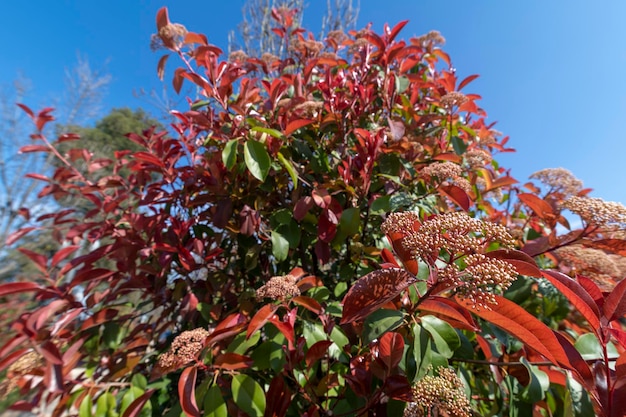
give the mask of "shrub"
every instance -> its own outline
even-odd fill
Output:
[[[46,183],[40,196],[86,199],[93,208],[82,219],[67,209],[39,218],[39,224],[14,233],[9,244],[36,228],[51,228],[63,248],[50,258],[24,250],[41,272],[40,276],[0,285],[0,297],[33,293],[32,301],[12,323],[11,337],[0,350],[0,369],[8,369],[14,388],[29,396],[13,404],[18,410],[53,404],[51,415],[162,415],[398,415],[479,414],[621,415],[623,355],[614,370],[608,364],[626,343],[626,336],[617,324],[626,309],[622,299],[626,284],[619,282],[611,293],[603,293],[590,277],[568,278],[572,266],[561,262],[557,249],[573,246],[623,255],[624,207],[589,198],[581,186],[549,187],[556,175],[536,174],[548,191],[530,183],[521,187],[493,157],[509,150],[507,140],[487,122],[478,95],[461,92],[476,76],[459,81],[437,32],[405,41],[395,40],[406,21],[377,33],[369,29],[331,34],[322,42],[292,25],[290,10],[274,10],[275,32],[289,45],[289,57],[250,58],[239,52],[222,61],[222,51],[202,36],[169,21],[166,8],[159,11],[153,46],[170,52],[184,63],[173,74],[174,89],[191,82],[200,95],[184,113],[176,111],[171,133],[152,129],[128,136],[141,150],[117,153],[106,176],[97,173],[107,165],[78,149],[61,154],[56,144],[78,138],[68,133],[52,143],[39,132],[22,152],[54,152],[60,163],[52,176],[34,175]],[[564,209],[583,216],[583,228],[560,235],[558,225],[568,227]],[[51,118],[50,108],[37,113],[23,106],[40,131]],[[159,76],[165,74],[166,55],[158,63]],[[17,366],[25,355],[32,358],[26,368]]]

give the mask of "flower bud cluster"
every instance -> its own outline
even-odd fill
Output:
[[[413,395],[414,401],[407,404],[403,416],[408,417],[446,415],[453,417],[472,417],[472,412],[470,402],[465,394],[463,382],[451,368],[439,368],[439,376],[432,376],[428,375],[418,382],[413,389]]]
[[[438,257],[442,250],[450,255],[476,253],[483,253],[485,245],[494,242],[499,242],[505,246],[512,247],[515,241],[504,226],[471,217],[463,212],[454,212],[436,216],[424,222],[417,232],[409,233],[403,241],[405,248],[411,252],[416,258],[420,258],[432,264]]]
[[[261,300],[265,298],[271,298],[271,299],[284,301],[289,298],[295,297],[300,295],[300,290],[296,284],[297,278],[291,275],[286,275],[284,276],[277,276],[273,277],[256,291],[257,300]]]
[[[412,42],[417,43],[422,46],[426,47],[431,45],[433,46],[437,46],[445,44],[445,39],[439,31],[433,30],[412,40]]]
[[[447,162],[433,163],[423,168],[420,173],[423,178],[433,180],[443,185],[447,182],[449,184],[455,185],[467,192],[471,192],[471,186],[468,180],[462,177],[462,167],[452,162],[445,161]]]
[[[179,50],[183,45],[184,39],[188,32],[184,25],[176,23],[169,23],[162,27],[161,27],[158,33],[152,35],[150,48],[154,51],[161,49]]]
[[[448,283],[461,297],[471,300],[479,308],[489,308],[495,301],[494,290],[506,290],[517,277],[518,273],[513,265],[508,262],[484,255],[486,248],[492,243],[497,242],[506,247],[513,247],[514,240],[505,227],[500,225],[473,218],[463,212],[447,213],[433,217],[416,226],[419,219],[417,214],[412,212],[390,214],[382,226],[382,231],[387,234],[394,232],[404,234],[400,244],[415,259],[419,258],[433,266],[437,266],[439,261],[444,261],[448,265],[437,270],[437,281]],[[463,259],[464,268],[453,260]]]
[[[463,93],[457,92],[451,92],[446,94],[441,98],[440,103],[442,107],[450,109],[454,106],[460,106],[467,102],[468,98]]]
[[[170,369],[179,367],[198,359],[198,356],[205,346],[205,340],[211,333],[204,328],[197,328],[193,330],[183,332],[175,338],[170,347],[169,351],[160,356],[158,360],[159,367],[163,369]]]
[[[604,201],[603,199],[597,198],[573,196],[562,203],[561,207],[566,209],[578,215],[588,224],[594,225],[602,229],[611,230],[626,229],[626,208],[621,203]]]
[[[490,153],[482,149],[475,148],[467,151],[464,155],[465,160],[467,164],[471,170],[474,170],[485,167],[484,166],[492,161],[492,157]]]
[[[562,168],[547,168],[534,173],[529,177],[532,179],[536,179],[548,187],[549,187],[551,192],[559,192],[567,196],[577,195],[583,188],[583,182],[574,176],[569,170]]]
[[[614,261],[614,259],[624,258],[620,256],[616,257],[610,256],[600,249],[588,248],[581,245],[573,245],[560,248],[555,250],[555,254],[560,258],[563,264],[571,268],[575,273],[583,275],[591,279],[604,291],[610,291],[614,288],[615,282],[615,278],[622,279],[622,271]]]

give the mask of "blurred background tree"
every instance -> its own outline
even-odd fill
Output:
[[[0,282],[13,279],[19,274],[27,275],[35,271],[32,262],[15,248],[6,246],[5,242],[12,232],[27,224],[28,219],[20,214],[20,208],[28,207],[32,217],[44,214],[60,205],[84,213],[89,209],[84,202],[79,206],[71,199],[55,201],[51,198],[38,201],[37,196],[42,182],[23,177],[30,172],[49,172],[55,168],[56,159],[43,157],[38,153],[19,153],[19,148],[33,142],[29,137],[31,124],[24,112],[14,104],[23,102],[32,90],[27,78],[19,76],[11,86],[6,86],[0,95],[0,258]],[[91,125],[92,121],[102,114],[102,103],[112,76],[101,70],[93,70],[85,58],[79,56],[76,66],[66,72],[65,86],[66,94],[56,104],[60,122],[53,126],[56,134],[72,132],[81,135],[81,140],[62,143],[60,150],[64,153],[73,148],[84,148],[92,152],[94,159],[103,158],[113,159],[117,150],[137,150],[137,146],[125,136],[129,133],[139,133],[153,126],[164,127],[142,109],[119,108],[114,109]],[[20,247],[46,254],[54,253],[59,247],[52,235],[43,231],[31,233],[20,242]],[[101,170],[101,176],[109,175],[112,170],[105,168]]]
[[[272,30],[274,23],[271,13],[273,9],[286,9],[294,11],[293,21],[294,29],[301,26],[306,6],[303,0],[247,0],[242,9],[242,21],[239,25],[237,31],[231,31],[229,35],[229,53],[239,49],[249,56],[260,57],[265,53],[271,54],[280,57],[284,57],[286,52],[286,46],[283,39],[276,35]],[[324,37],[329,31],[347,31],[356,28],[359,11],[359,0],[354,4],[353,0],[326,0],[326,14],[322,17],[320,39]]]

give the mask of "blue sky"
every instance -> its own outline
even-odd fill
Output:
[[[478,74],[482,76],[463,91],[481,94],[481,103],[498,129],[511,137],[510,144],[517,149],[517,153],[498,156],[501,165],[512,168],[513,175],[523,183],[532,172],[549,167],[566,167],[593,189],[593,196],[626,203],[626,134],[623,128],[626,117],[626,3],[620,0],[595,1],[531,0],[522,2],[466,1],[362,0],[358,27],[372,21],[374,29],[380,30],[385,22],[393,24],[406,19],[411,20],[402,33],[403,38],[421,34],[433,29],[439,30],[447,40],[444,49],[450,54],[460,76]],[[159,55],[149,50],[150,35],[154,32],[156,10],[168,5],[171,21],[183,23],[189,30],[207,34],[211,43],[226,49],[228,32],[240,22],[243,1],[203,1],[109,0],[105,2],[86,0],[32,0],[28,2],[4,2],[0,38],[4,40],[0,60],[0,85],[9,85],[20,71],[32,81],[33,93],[27,102],[34,107],[45,105],[64,93],[63,72],[75,63],[77,52],[86,55],[94,68],[108,61],[107,70],[114,77],[105,104],[106,108],[128,106],[150,108],[149,102],[134,97],[133,90],[161,88],[155,69]],[[317,34],[326,1],[309,0],[304,23]],[[174,68],[172,59],[166,78]]]

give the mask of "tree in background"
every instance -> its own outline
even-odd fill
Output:
[[[289,10],[293,14],[290,29],[295,29],[301,26],[306,5],[303,0],[247,0],[242,9],[243,20],[239,25],[237,33],[233,31],[229,35],[229,52],[239,50],[250,56],[260,58],[265,54],[283,57],[287,54],[287,40],[273,31],[274,27],[274,19],[272,15],[272,10]],[[326,14],[322,19],[322,26],[320,38],[331,31],[347,31],[353,29],[356,25],[359,10],[358,1],[355,7],[352,0],[327,0],[326,9]]]
[[[41,204],[35,195],[40,183],[24,176],[29,172],[44,172],[48,169],[53,158],[30,152],[18,152],[21,147],[34,140],[29,139],[31,132],[22,112],[14,105],[24,101],[30,91],[28,79],[18,78],[14,83],[13,89],[6,88],[0,102],[0,135],[2,139],[0,145],[0,249],[4,247],[7,237],[24,221],[18,210],[23,207],[34,208],[36,204]],[[111,79],[110,75],[93,70],[86,59],[79,56],[76,66],[66,72],[66,95],[61,102],[57,103],[61,115],[60,119],[62,125],[75,125],[87,122],[100,112],[103,97]]]
[[[42,215],[51,209],[52,200],[39,200],[36,195],[41,189],[41,183],[24,175],[33,172],[45,173],[51,168],[54,159],[50,154],[46,155],[32,152],[18,152],[22,146],[35,142],[30,136],[32,132],[23,112],[14,104],[23,102],[30,93],[30,83],[25,77],[19,77],[14,83],[12,89],[6,86],[0,98],[0,252],[3,262],[0,272],[0,280],[12,277],[16,271],[29,271],[24,260],[16,261],[8,258],[5,244],[9,235],[29,222],[29,218],[21,208],[28,207],[31,215]],[[79,55],[77,63],[72,69],[66,70],[65,85],[65,95],[57,104],[60,123],[56,126],[60,133],[65,133],[60,126],[85,124],[101,112],[102,101],[112,76],[101,71],[92,69],[87,59]],[[51,251],[55,247],[50,241],[41,242],[41,247]],[[29,245],[37,245],[38,238],[32,236]]]

